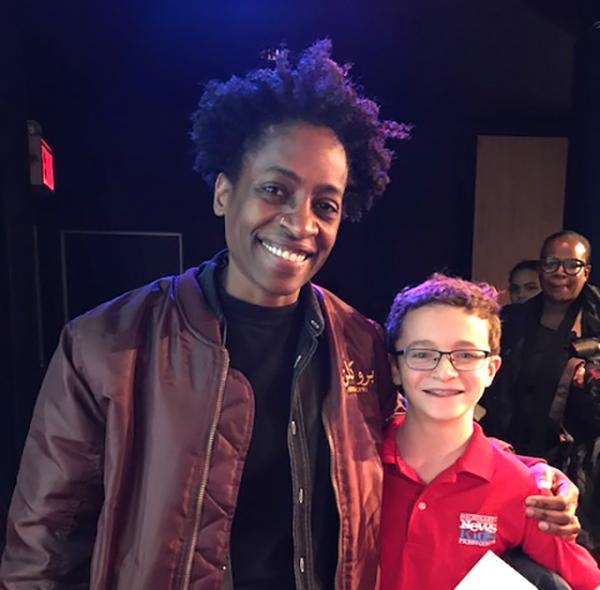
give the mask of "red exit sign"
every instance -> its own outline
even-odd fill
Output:
[[[54,181],[53,158],[52,150],[45,140],[41,138],[41,160],[42,172],[41,174],[42,182],[49,190],[54,191],[55,187]]]
[[[55,182],[53,164],[53,153],[51,148],[47,142],[41,137],[42,133],[41,127],[36,121],[30,120],[27,123],[29,139],[29,149],[30,181],[33,186],[42,186],[53,192],[55,189]]]

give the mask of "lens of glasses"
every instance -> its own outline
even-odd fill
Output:
[[[541,260],[541,270],[545,273],[551,273],[555,272],[559,269],[561,262],[558,258],[546,258]]]
[[[568,259],[563,262],[563,267],[566,273],[572,275],[577,275],[584,266],[583,262],[577,259]]]

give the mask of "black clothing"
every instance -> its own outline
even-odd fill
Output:
[[[232,526],[230,555],[235,589],[247,590],[294,589],[299,560],[294,554],[294,538],[297,546],[310,546],[312,550],[304,560],[305,572],[311,571],[318,588],[334,588],[338,558],[339,518],[331,477],[330,449],[322,419],[323,402],[330,385],[329,353],[324,331],[324,318],[310,288],[304,287],[296,304],[279,308],[267,308],[250,304],[230,296],[219,286],[211,294],[212,303],[220,317],[232,368],[240,372],[251,384],[255,399],[254,428],[241,482],[236,510]],[[299,456],[309,456],[308,465],[293,459]]]
[[[532,338],[532,343],[528,359],[512,393],[515,410],[509,426],[509,440],[519,454],[535,456],[543,455],[554,446],[559,435],[559,430],[556,425],[549,423],[547,419],[557,386],[552,368],[558,366],[564,367],[569,357],[564,336],[561,331],[548,328],[540,324]],[[535,428],[532,424],[546,424],[544,429]]]
[[[571,590],[571,587],[557,574],[540,566],[526,555],[519,546],[509,551],[502,555],[502,559],[506,562],[540,590]]]
[[[241,372],[250,381],[255,399],[255,408],[253,433],[245,463],[231,533],[231,560],[235,587],[241,589],[262,588],[267,589],[294,588],[292,528],[292,484],[287,441],[287,432],[290,410],[290,392],[293,366],[302,319],[297,312],[297,304],[274,308],[257,306],[234,298],[221,291],[219,295],[228,327],[227,340],[231,367]]]
[[[543,293],[522,304],[510,305],[502,310],[503,331],[501,343],[502,365],[493,383],[486,391],[481,401],[488,412],[481,422],[487,436],[496,436],[516,445],[517,451],[545,455],[556,442],[551,433],[559,433],[561,424],[554,423],[548,415],[560,379],[569,356],[566,350],[569,340],[571,328],[580,309],[582,313],[581,322],[581,335],[585,337],[600,336],[600,289],[587,283],[581,294],[568,311],[562,323],[556,332],[540,326],[543,304]],[[584,424],[589,424],[592,430],[600,430],[600,406],[571,391],[568,397],[564,423],[567,429],[579,430]]]

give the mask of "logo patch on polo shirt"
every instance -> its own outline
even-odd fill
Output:
[[[367,373],[354,367],[356,361],[350,360],[343,360],[342,375],[342,381],[344,387],[348,393],[363,393],[367,391],[369,385],[374,383],[374,369]]]
[[[496,542],[497,524],[498,517],[490,515],[482,515],[466,513],[460,513],[459,544],[469,545],[486,546],[492,545]]]

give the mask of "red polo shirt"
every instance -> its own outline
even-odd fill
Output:
[[[499,555],[518,544],[534,560],[545,567],[558,573],[576,590],[591,590],[600,585],[600,571],[593,558],[583,547],[539,530],[536,521],[525,516],[524,500],[527,496],[540,493],[528,469],[511,455],[494,448],[477,424],[465,453],[451,466],[426,485],[398,453],[395,438],[396,430],[404,419],[401,415],[390,424],[384,438],[382,449],[384,477],[381,536],[381,590],[453,589],[488,549]]]

